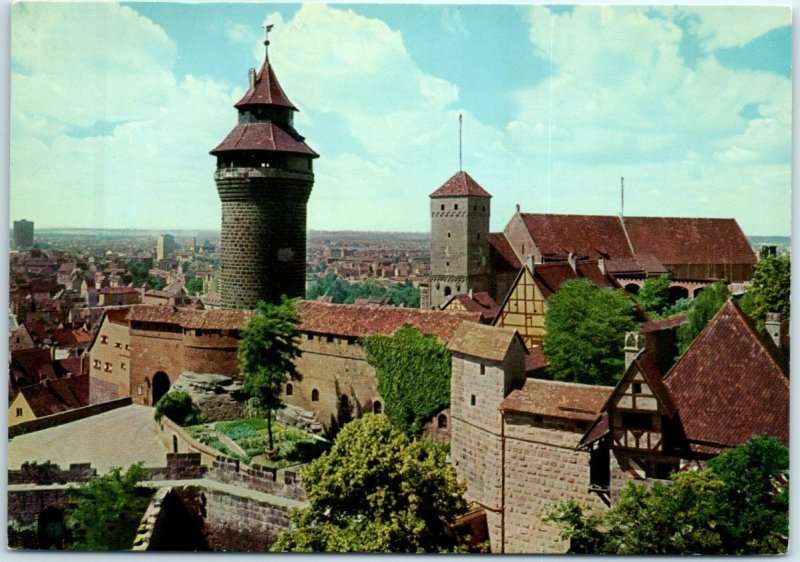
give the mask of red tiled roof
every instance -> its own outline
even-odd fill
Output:
[[[519,270],[522,265],[512,248],[504,233],[490,233],[489,237],[490,259],[493,269],[499,271]]]
[[[64,345],[87,344],[92,341],[92,334],[81,329],[64,328],[60,328],[52,331],[52,338],[58,345]]]
[[[640,330],[640,333],[648,333],[675,328],[688,321],[688,318],[685,314],[659,320],[648,320],[643,323]]]
[[[232,330],[238,330],[244,328],[252,315],[252,311],[242,310],[202,310],[159,305],[141,305],[131,307],[128,318],[130,322],[148,322],[178,325],[187,329]]]
[[[591,444],[609,433],[609,425],[608,414],[604,411],[592,424],[582,438],[576,448],[579,449]]]
[[[516,340],[521,348],[525,349],[524,343],[516,330],[471,323],[462,323],[458,328],[448,343],[448,348],[452,351],[478,358],[501,362],[505,359],[509,349]]]
[[[134,287],[122,286],[124,287],[106,287],[101,289],[100,292],[102,294],[129,294],[138,293],[138,290]]]
[[[270,121],[262,123],[243,123],[237,124],[222,142],[209,153],[215,155],[225,152],[236,151],[264,151],[293,153],[309,155],[315,158],[319,155],[303,142],[302,138],[297,139]]]
[[[728,301],[664,378],[664,382],[675,402],[687,440],[713,445],[735,446],[744,443],[752,436],[767,433],[789,445],[789,391],[788,366],[785,359],[769,339],[758,334],[754,326],[733,301]]]
[[[613,390],[612,387],[588,385],[528,378],[522,388],[512,391],[503,401],[500,406],[500,410],[582,421],[592,421],[596,419],[598,414]]]
[[[580,261],[576,263],[576,269],[579,276],[592,282],[597,288],[620,288],[620,284],[615,279],[609,275],[603,274],[599,267],[598,261]]]
[[[598,288],[618,288],[618,284],[608,276],[603,274],[599,269],[596,261],[590,262],[578,262],[575,272],[567,262],[554,262],[534,265],[534,280],[542,293],[545,299],[557,291],[562,284],[570,279],[584,278],[588,280]]]
[[[434,192],[430,194],[430,197],[472,196],[475,197],[493,197],[485,190],[468,174],[464,171],[460,171],[455,174]]]
[[[638,247],[634,246],[637,249],[636,260],[640,265],[645,274],[649,276],[654,276],[669,273],[669,271],[657,257],[645,251],[641,251]]]
[[[469,294],[463,294],[455,295],[452,299],[457,301],[465,308],[467,312],[480,313],[484,322],[491,322],[497,315],[499,311],[499,306],[491,297],[486,291],[473,293],[471,299]]]
[[[578,256],[592,259],[607,258],[633,258],[633,254],[622,227],[619,217],[609,216],[543,214],[521,213],[521,218],[539,250],[544,256],[554,256],[566,258],[570,252]]]
[[[33,411],[37,418],[58,413],[88,405],[89,383],[88,374],[62,379],[56,379],[21,388],[19,393],[23,395],[26,401]]]
[[[536,347],[529,348],[525,363],[525,370],[526,374],[532,373],[548,366],[549,362],[543,351],[542,346],[534,346]]]
[[[625,224],[632,243],[638,253],[650,253],[665,264],[756,264],[756,258],[753,251],[735,219],[655,217],[625,217]]]
[[[297,111],[297,109],[288,98],[278,81],[273,69],[267,60],[265,60],[256,78],[254,86],[250,87],[241,99],[234,105],[237,109],[251,105],[273,105],[290,108]]]
[[[391,335],[399,328],[405,325],[413,325],[424,333],[437,335],[444,343],[448,342],[461,323],[465,321],[478,323],[480,314],[474,313],[392,307],[366,307],[338,304],[324,303],[316,301],[300,301],[296,307],[302,321],[301,330],[308,332],[353,337],[371,334]]]
[[[51,361],[50,353],[47,349],[36,348],[32,349],[11,350],[11,355],[12,365],[16,367],[33,380],[37,382],[42,378],[55,378],[55,373]]]

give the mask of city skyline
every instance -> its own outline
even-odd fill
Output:
[[[247,87],[247,68],[259,66],[264,52],[262,23],[274,24],[269,57],[289,98],[300,108],[295,127],[320,155],[308,216],[309,230],[429,231],[428,196],[459,168],[458,115],[464,114],[464,169],[494,196],[491,230],[503,229],[518,202],[526,212],[619,214],[621,176],[625,177],[625,215],[735,217],[747,235],[789,235],[791,227],[791,29],[788,8],[689,8],[601,7],[455,6],[186,4],[14,4],[12,8],[11,221],[26,218],[41,228],[219,229],[220,208],[213,180],[214,159],[207,152],[222,140],[236,117],[232,106]]]

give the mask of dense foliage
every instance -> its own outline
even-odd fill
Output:
[[[404,306],[410,308],[419,308],[420,302],[419,290],[409,281],[387,287],[373,280],[357,283],[350,283],[345,280],[339,279],[332,272],[323,277],[317,277],[311,284],[307,293],[307,300],[315,300],[320,296],[326,295],[331,297],[334,303],[352,304],[357,299],[375,297],[389,297],[391,303],[397,306]]]
[[[346,425],[337,437],[332,449],[303,469],[302,476],[309,503],[308,507],[292,513],[291,518],[296,528],[281,533],[272,550],[300,552],[449,552],[465,550],[465,535],[453,526],[456,517],[466,510],[463,485],[458,483],[455,469],[447,462],[444,450],[427,439],[412,440],[391,424],[385,416],[369,414]]]
[[[203,281],[200,279],[195,277],[187,281],[185,286],[187,294],[194,296],[200,295],[203,291]]]
[[[274,448],[272,428],[272,418],[275,411],[284,407],[281,397],[283,386],[289,379],[299,379],[293,360],[300,356],[299,341],[300,334],[299,330],[300,320],[295,309],[296,301],[283,298],[279,306],[259,301],[255,313],[242,331],[238,353],[239,370],[244,376],[242,392],[253,398],[259,408],[265,409],[270,450]]]
[[[650,316],[658,316],[663,314],[669,306],[669,290],[671,279],[669,275],[662,275],[656,278],[649,278],[645,280],[638,294],[635,299],[642,309]]]
[[[362,337],[360,342],[366,352],[367,360],[375,369],[378,382],[377,391],[385,399],[384,413],[399,428],[409,434],[419,433],[425,421],[450,404],[451,356],[445,345],[432,335],[425,335],[415,327],[403,326],[393,336],[373,335]]]
[[[708,323],[731,296],[730,292],[724,283],[718,281],[706,288],[695,299],[688,315],[688,323],[682,325],[678,330],[678,346],[679,356],[683,354],[700,334]]]
[[[783,319],[788,319],[790,315],[791,264],[789,256],[777,257],[772,255],[760,260],[756,266],[752,280],[743,302],[743,307],[746,313],[758,322],[759,327],[763,327],[766,312],[779,312]]]
[[[128,550],[132,548],[138,526],[149,503],[149,495],[137,488],[137,484],[145,478],[145,471],[141,463],[130,466],[123,476],[120,468],[114,468],[106,474],[95,478],[84,486],[68,489],[68,504],[66,512],[66,525],[70,532],[71,542],[69,546],[70,550]]]
[[[151,289],[159,290],[164,288],[165,282],[161,279],[153,276],[149,274],[149,268],[141,261],[136,260],[134,261],[129,261],[126,266],[127,270],[132,276],[132,280],[135,286],[140,287],[146,282],[150,285]]]
[[[564,282],[557,292],[548,299],[543,350],[549,360],[548,373],[556,380],[598,385],[614,385],[622,377],[624,365],[624,335],[635,328],[632,303],[623,291],[599,289],[583,278]]]
[[[774,438],[756,437],[747,443],[730,450],[710,461],[707,468],[698,472],[682,472],[673,474],[669,483],[656,482],[650,489],[629,480],[610,510],[601,515],[588,513],[572,499],[553,505],[543,520],[557,523],[561,528],[561,538],[571,540],[572,548],[576,553],[611,554],[760,554],[786,552],[788,530],[788,484],[773,489],[775,479],[788,471],[788,450]]]
[[[203,423],[204,417],[198,407],[194,404],[190,395],[183,391],[175,391],[173,392],[168,392],[159,399],[155,406],[155,418],[157,422],[164,416],[182,426],[193,425]]]

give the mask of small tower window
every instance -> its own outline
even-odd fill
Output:
[[[480,240],[480,233],[477,233],[476,238],[478,240]]]
[[[448,232],[447,235],[448,238],[452,237],[451,236],[451,232]]]
[[[312,402],[316,402],[319,401],[319,392],[317,389],[313,389],[311,394],[311,398]]]
[[[441,204],[440,210],[444,211],[445,209],[445,205],[443,204]]]
[[[446,266],[449,266],[450,264],[450,262],[448,261],[446,261]]]
[[[454,204],[454,210],[458,210],[458,204]]]
[[[476,404],[476,395],[472,394],[471,397],[470,402],[471,406],[475,406]]]
[[[447,416],[444,414],[440,414],[437,419],[437,427],[441,429],[447,428]]]
[[[474,205],[473,207],[473,211],[477,211],[477,205]]]
[[[445,286],[444,291],[444,295],[445,297],[449,296],[452,292],[451,288],[449,286]],[[448,264],[449,266],[449,261]]]
[[[290,383],[286,385],[286,390],[285,392],[286,396],[292,396],[293,394],[293,385]]]
[[[481,375],[485,375],[485,365],[481,364],[480,367],[480,373]]]

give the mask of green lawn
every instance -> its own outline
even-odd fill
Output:
[[[215,422],[184,427],[190,436],[228,456],[238,458],[247,464],[255,463],[280,468],[309,462],[323,453],[330,447],[329,442],[297,429],[287,428],[273,422],[273,437],[277,452],[269,456],[265,455],[268,445],[267,422],[263,419],[254,418],[233,421]],[[222,433],[233,441],[246,452],[244,456],[238,455],[228,449],[220,440],[217,433]]]

